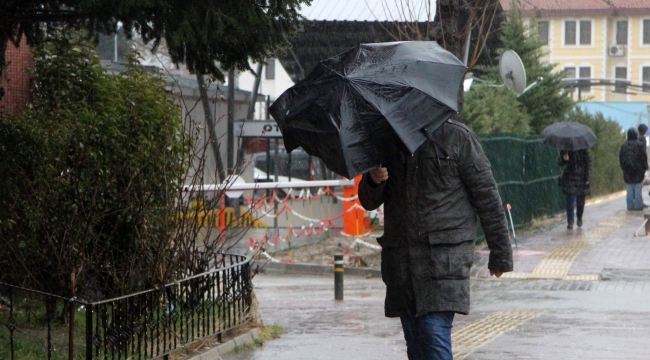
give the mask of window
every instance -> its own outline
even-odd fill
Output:
[[[591,20],[582,20],[578,21],[574,20],[566,20],[564,24],[565,24],[565,45],[590,45],[592,41],[591,38]]]
[[[591,77],[591,67],[580,67],[579,70],[579,78],[584,79],[590,79]],[[583,92],[591,92],[591,87],[588,85],[581,85],[579,89]]]
[[[591,21],[589,20],[584,20],[580,21],[580,44],[583,45],[590,45],[591,43]]]
[[[565,21],[565,45],[575,45],[576,43],[576,22],[574,21]]]
[[[615,39],[617,45],[626,45],[628,42],[628,21],[626,20],[620,20],[616,22],[616,35]]]
[[[538,30],[538,35],[542,46],[543,45],[548,45],[549,43],[549,21],[544,20],[546,21],[538,21],[538,26],[537,24]]]
[[[642,85],[643,91],[650,92],[650,66],[646,66],[642,67]]]
[[[577,78],[576,75],[576,68],[574,67],[566,67],[564,68],[565,74],[565,78],[569,79],[573,79]]]
[[[566,79],[591,79],[591,67],[586,66],[584,67],[564,67],[565,75]],[[579,88],[580,92],[591,92],[591,86],[589,86],[589,80],[580,81],[582,80],[577,80],[577,85],[580,85],[575,87]],[[576,84],[574,81],[572,84]]]
[[[643,29],[642,40],[644,45],[650,45],[650,19],[646,19],[644,20],[643,21]]]
[[[275,59],[268,59],[267,62],[266,66],[265,79],[268,80],[274,80],[275,78]]]
[[[126,62],[127,60],[125,55],[130,51],[131,41],[127,39],[126,35],[122,27],[114,34],[99,34],[97,49],[101,60],[116,62]]]
[[[615,79],[618,79],[627,80],[627,67],[616,67],[615,70]],[[616,81],[615,86],[614,92],[621,93],[626,93],[627,91],[627,87],[626,85],[627,81]]]

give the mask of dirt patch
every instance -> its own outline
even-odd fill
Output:
[[[355,243],[358,238],[348,237],[332,237],[313,244],[306,245],[288,250],[279,251],[269,254],[275,259],[285,262],[308,263],[310,264],[329,265],[333,264],[334,255],[340,253],[344,254],[344,259],[347,267],[361,267],[380,268],[380,263],[381,257],[379,249],[375,248],[379,246],[375,237],[367,237],[359,238],[363,243],[359,242]],[[364,243],[371,245],[367,247]]]

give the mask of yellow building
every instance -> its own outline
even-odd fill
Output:
[[[567,71],[567,78],[586,79],[592,80],[581,84],[594,84],[577,87],[573,92],[584,100],[596,102],[650,102],[650,0],[521,0],[521,8],[524,21],[531,23],[535,20],[546,54],[545,60],[555,64],[558,71],[563,69]],[[505,11],[509,11],[511,6],[510,0],[500,0]]]

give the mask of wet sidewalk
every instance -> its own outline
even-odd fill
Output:
[[[518,246],[515,252],[515,272],[502,279],[487,278],[486,252],[479,248],[472,280],[472,308],[469,316],[457,315],[453,333],[455,359],[650,359],[650,236],[646,237],[643,229],[634,235],[644,222],[643,212],[626,212],[624,194],[597,200],[585,210],[583,227],[567,231],[565,221],[558,221],[517,239]],[[283,326],[286,333],[279,339],[266,342],[263,347],[227,354],[223,360],[276,359],[385,359],[406,360],[406,348],[398,319],[388,319],[383,316],[384,285],[379,277],[346,276],[345,281],[345,300],[335,302],[333,276],[279,275],[258,274],[254,280],[264,323]]]

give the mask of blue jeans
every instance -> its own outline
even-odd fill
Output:
[[[643,210],[642,187],[642,182],[637,184],[626,184],[626,190],[627,210]]]
[[[420,317],[400,317],[407,346],[407,352],[409,360],[453,360],[451,344],[451,331],[455,312],[432,312]]]
[[[574,217],[576,214],[578,219],[582,219],[583,214],[585,205],[585,195],[567,194],[566,199],[567,223],[573,225],[574,223]],[[574,208],[576,213],[574,215]]]

